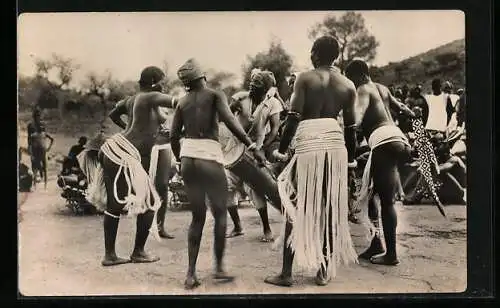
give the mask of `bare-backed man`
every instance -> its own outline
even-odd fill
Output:
[[[165,107],[172,108],[175,100],[170,96],[158,92],[159,83],[164,77],[164,73],[158,67],[147,67],[142,71],[139,83],[140,87],[139,93],[133,97],[130,123],[123,132],[118,133],[108,138],[99,151],[99,160],[102,166],[103,179],[95,181],[104,183],[106,198],[104,225],[105,256],[102,265],[107,266],[122,264],[131,261],[135,263],[145,263],[159,261],[158,257],[146,253],[144,248],[157,210],[160,206],[161,200],[155,188],[153,179],[151,179],[147,171],[149,167],[151,151],[155,143],[155,135],[163,121],[158,112],[158,107]],[[135,244],[130,259],[121,258],[116,255],[115,246],[117,232],[120,216],[125,212],[137,216]],[[157,231],[155,224],[152,231]],[[96,190],[97,194],[103,190]]]
[[[346,68],[345,73],[348,78],[353,81],[357,88],[358,98],[356,119],[370,147],[371,152],[363,174],[363,181],[358,204],[364,211],[375,228],[374,236],[368,250],[361,254],[360,258],[369,259],[373,264],[394,265],[399,263],[396,251],[396,235],[397,215],[394,207],[395,195],[398,188],[398,174],[397,169],[398,163],[409,158],[410,146],[404,134],[394,123],[390,115],[389,107],[394,106],[409,116],[414,116],[412,111],[403,104],[398,102],[391,94],[388,88],[380,84],[372,82],[369,73],[368,65],[363,60],[354,60]],[[374,201],[374,195],[378,195],[381,204],[382,222],[387,254],[379,256],[384,253],[378,225],[379,218],[378,209]],[[366,224],[368,222],[364,216]]]
[[[311,59],[314,69],[300,74],[295,83],[291,104],[291,108],[276,157],[281,160],[287,160],[286,153],[293,137],[295,153],[278,178],[278,187],[286,219],[284,239],[283,266],[280,275],[265,278],[266,283],[282,286],[292,286],[292,265],[295,258],[299,266],[316,271],[316,284],[325,285],[336,275],[337,265],[342,264],[357,263],[357,257],[351,238],[348,221],[348,161],[354,162],[354,153],[356,143],[354,125],[354,109],[356,98],[356,90],[352,82],[347,79],[333,63],[339,54],[339,44],[335,38],[328,36],[322,36],[315,41],[311,50]],[[337,120],[338,114],[343,111],[345,134]]]
[[[173,157],[168,141],[169,133],[164,128],[160,127],[156,135],[155,147],[161,147],[162,149],[158,150],[154,156],[150,168],[154,173],[155,186],[162,199],[162,204],[158,210],[157,217],[157,223],[159,230],[159,236],[163,238],[172,239],[175,237],[168,233],[165,227],[168,198],[168,186],[169,180],[173,177],[172,168]],[[118,102],[108,116],[114,123],[125,131],[129,129],[133,121],[133,104],[135,101],[135,95],[126,98]],[[167,115],[158,108],[159,121],[164,127],[167,120]],[[156,84],[154,91],[161,92],[161,86]],[[122,116],[127,116],[127,122],[123,120]]]
[[[190,59],[179,68],[177,75],[189,91],[180,100],[173,117],[171,131],[171,144],[173,153],[180,165],[180,172],[185,184],[192,215],[192,219],[188,233],[188,255],[189,261],[187,275],[184,285],[186,289],[192,289],[197,287],[201,284],[196,275],[196,265],[206,216],[207,204],[209,205],[214,217],[214,242],[215,266],[214,279],[228,282],[235,278],[224,271],[223,257],[225,249],[227,221],[227,199],[228,195],[227,180],[224,170],[224,162],[221,145],[219,141],[219,118],[237,138],[250,149],[255,149],[255,145],[247,135],[230,110],[224,93],[207,87],[205,75],[196,60]],[[181,144],[181,134],[184,129],[184,137]],[[206,203],[206,196],[209,202]]]

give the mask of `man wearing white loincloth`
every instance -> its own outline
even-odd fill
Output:
[[[226,240],[227,218],[227,180],[224,170],[222,148],[219,142],[219,128],[218,123],[220,119],[237,138],[250,149],[255,149],[255,145],[247,135],[230,110],[224,93],[207,87],[205,75],[195,59],[190,59],[179,68],[177,75],[189,91],[180,100],[173,117],[171,131],[171,144],[173,153],[180,165],[180,172],[184,181],[192,215],[188,236],[188,272],[183,286],[187,289],[194,289],[201,284],[196,275],[196,265],[206,216],[207,204],[209,205],[214,218],[214,241],[215,267],[213,278],[222,282],[229,282],[234,280],[234,276],[227,274],[223,263]],[[184,137],[181,145],[180,138],[184,130]]]
[[[167,122],[167,116],[159,107],[157,111],[160,118],[161,125],[155,135],[156,139],[155,144],[152,149],[149,171],[150,175],[154,181],[156,189],[162,199],[162,203],[157,214],[157,223],[159,230],[159,236],[163,238],[172,239],[175,237],[167,232],[165,226],[168,198],[168,187],[169,181],[173,176],[172,170],[173,164],[173,157],[169,141],[169,131],[170,127]],[[135,95],[118,102],[110,113],[109,118],[117,125],[126,131],[130,126],[133,121],[133,104],[135,101]],[[122,115],[127,115],[127,123],[122,119]],[[157,90],[161,91],[159,87]]]
[[[371,81],[367,64],[361,60],[354,60],[346,67],[345,74],[357,86],[358,100],[356,110],[356,119],[370,147],[371,152],[365,167],[360,195],[357,201],[359,207],[363,213],[360,218],[367,224],[373,223],[375,229],[374,236],[371,242],[370,248],[358,257],[368,259],[374,264],[395,265],[399,263],[396,252],[396,231],[397,217],[394,207],[395,196],[398,186],[398,177],[397,166],[401,161],[409,160],[410,146],[404,134],[394,123],[384,99],[394,105],[408,116],[413,117],[413,112],[403,104],[391,99],[392,95],[387,87]],[[377,194],[381,202],[382,221],[387,254],[380,256],[384,251],[380,237],[378,221],[379,220],[378,209],[372,197]]]
[[[266,278],[265,283],[281,286],[292,286],[292,265],[295,258],[299,266],[317,271],[315,281],[317,285],[326,285],[330,279],[336,276],[338,266],[357,262],[357,258],[350,235],[348,220],[348,161],[354,162],[355,141],[354,120],[354,109],[356,97],[355,87],[333,64],[339,53],[339,46],[335,37],[323,36],[315,41],[311,50],[311,60],[315,69],[300,74],[295,82],[290,111],[279,149],[275,154],[277,159],[286,160],[286,152],[294,136],[295,154],[278,178],[278,187],[286,218],[284,234],[283,268],[279,275]],[[345,127],[345,136],[336,118],[342,110]]]
[[[139,263],[157,262],[159,258],[146,253],[144,249],[150,230],[157,234],[157,228],[156,224],[151,228],[156,212],[160,206],[161,200],[154,186],[154,181],[147,172],[150,164],[151,151],[155,143],[155,134],[161,124],[162,117],[158,113],[158,107],[174,108],[175,101],[171,96],[160,93],[161,89],[159,83],[165,76],[161,69],[154,67],[148,67],[143,70],[139,81],[140,91],[134,98],[131,124],[122,132],[109,137],[99,151],[98,158],[102,167],[100,178],[94,182],[104,184],[104,192],[102,185],[96,185],[97,189],[89,190],[89,194],[93,196],[92,200],[105,200],[104,225],[105,256],[102,265],[107,266],[122,264],[130,262]],[[125,212],[137,216],[135,244],[130,260],[118,257],[115,251],[115,244],[120,215]]]

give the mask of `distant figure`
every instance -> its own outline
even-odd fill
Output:
[[[87,142],[87,137],[83,136],[81,137],[80,137],[77,144],[73,145],[70,149],[68,153],[67,159],[71,164],[71,166],[78,166],[78,162],[77,158],[79,154],[83,151]]]
[[[45,184],[45,190],[47,187],[47,153],[53,145],[54,140],[45,130],[45,126],[41,120],[41,112],[39,108],[35,108],[33,112],[33,122],[29,123],[27,128],[28,134],[28,150],[31,156],[32,165],[32,169],[34,177],[34,183],[36,186],[37,178],[37,171],[43,179]],[[47,148],[46,143],[46,139],[50,139],[50,144]]]
[[[451,98],[447,94],[442,92],[442,84],[440,79],[434,79],[432,82],[432,94],[426,95],[425,99],[428,105],[429,111],[427,122],[425,128],[432,136],[438,133],[445,133],[447,129],[448,124],[454,111],[454,107]]]
[[[456,107],[457,119],[457,123],[458,127],[462,127],[465,128],[466,110],[466,98],[465,91],[464,89],[460,89],[456,92],[458,93],[459,97]]]

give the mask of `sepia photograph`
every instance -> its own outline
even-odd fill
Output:
[[[456,10],[311,11],[24,13],[17,20],[18,128],[18,293],[23,296],[192,295],[460,293],[467,289],[467,201],[466,48],[464,12]]]

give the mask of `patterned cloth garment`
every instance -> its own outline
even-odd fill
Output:
[[[423,182],[419,182],[420,184],[417,190],[417,194],[423,193],[425,197],[429,197],[439,204],[440,201],[437,192],[441,184],[437,179],[438,169],[438,163],[433,148],[423,124],[422,119],[418,118],[414,118],[412,121],[412,127],[416,138],[414,144],[417,151],[419,164],[418,169],[419,173],[423,176],[424,180]]]

